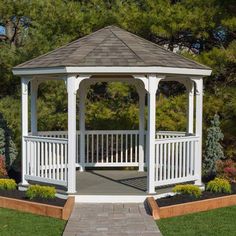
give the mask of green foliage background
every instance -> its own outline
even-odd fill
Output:
[[[9,0],[0,0],[0,57],[0,110],[13,132],[13,138],[19,150],[20,146],[20,80],[12,74],[12,67],[20,63],[47,52],[94,31],[108,25],[114,24],[185,56],[210,66],[213,70],[212,76],[205,78],[204,84],[205,88],[204,103],[204,132],[216,112],[220,115],[222,129],[225,137],[223,145],[227,157],[236,158],[236,82],[236,4],[234,0],[223,1],[219,0],[210,0],[206,1],[198,0],[101,0],[66,0],[23,0],[19,1]],[[86,125],[88,129],[134,129],[138,127],[138,97],[135,89],[131,86],[119,83],[99,83],[89,88],[87,100]],[[65,84],[58,82],[48,82],[40,85],[38,102],[39,130],[67,130],[67,102]],[[162,84],[158,95],[157,106],[157,128],[161,130],[186,130],[186,97],[184,88],[177,84]]]

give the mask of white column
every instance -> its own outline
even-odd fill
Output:
[[[22,98],[21,104],[22,106],[21,114],[22,130],[22,185],[28,185],[28,183],[25,179],[26,171],[26,161],[27,163],[26,154],[26,145],[24,140],[24,136],[28,136],[28,84],[29,80],[24,78],[21,79]]]
[[[84,171],[85,165],[85,110],[86,92],[86,86],[82,85],[84,84],[82,83],[79,88],[79,120],[80,138],[80,171]]]
[[[77,90],[76,81],[76,77],[74,76],[68,76],[67,81],[68,102],[68,193],[75,193],[76,191],[76,94]]]
[[[187,125],[187,131],[188,133],[192,133],[194,132],[193,128],[194,130],[194,84],[191,80],[190,82],[189,80],[187,88],[188,98],[188,103],[187,118],[188,118],[187,123],[188,127]]]
[[[38,81],[36,80],[31,80],[31,131],[32,135],[37,135],[37,103],[38,87]]]
[[[198,137],[199,135],[199,141],[196,152],[195,167],[195,175],[197,176],[197,180],[195,182],[196,185],[201,185],[202,183],[201,179],[202,175],[202,125],[203,107],[203,79],[201,78],[194,80],[196,84],[196,121],[195,132]]]
[[[149,194],[154,194],[155,192],[155,177],[154,179],[155,173],[155,143],[156,123],[156,93],[158,85],[160,78],[157,78],[156,75],[150,75],[148,78],[148,123],[147,142],[147,146],[148,152],[147,150],[148,155],[147,160],[146,160],[148,164],[148,173],[147,186],[147,190]]]
[[[142,172],[144,171],[144,144],[145,126],[145,99],[146,91],[144,88],[138,87],[137,86],[137,90],[139,97],[139,171]]]

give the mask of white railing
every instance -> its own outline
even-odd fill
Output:
[[[44,182],[65,186],[67,186],[67,177],[68,169],[67,171],[68,155],[68,141],[67,139],[47,137],[25,136],[24,139],[24,143],[26,146],[26,172],[25,179],[30,180]]]
[[[195,136],[190,136],[186,137],[182,137],[165,139],[157,139],[155,143],[155,186],[161,186],[170,184],[174,184],[182,182],[191,181],[196,180],[195,171],[195,159],[197,155],[197,146],[199,143],[199,137]]]
[[[85,166],[134,166],[138,166],[139,156],[139,130],[85,130]],[[191,135],[184,132],[170,131],[156,131],[156,139],[163,139],[181,137]],[[62,138],[68,138],[68,131],[49,131],[47,132],[38,132],[38,135],[45,137]],[[79,155],[80,151],[80,131],[77,131],[77,161],[77,166],[80,166],[80,159]]]
[[[85,130],[85,166],[89,167],[90,166],[116,167],[129,166],[138,166],[139,158],[139,130]],[[48,132],[38,132],[38,135],[45,137],[49,137],[68,138],[68,131],[50,131]],[[80,131],[77,131],[77,166],[81,165],[80,164],[79,152],[80,142]]]
[[[85,138],[85,165],[88,166],[138,166],[139,156],[139,152],[138,148],[139,144],[139,131],[133,130],[98,130],[94,131],[86,131]]]
[[[193,134],[189,134],[185,132],[173,131],[157,131],[156,134],[156,139],[160,139],[173,138],[186,136],[190,136]]]
[[[184,132],[162,131],[156,132],[155,151],[155,173],[154,181],[156,186],[160,186],[196,180],[195,161],[199,143],[199,137]],[[63,185],[67,185],[67,164],[68,158],[67,154],[68,144],[68,135],[67,131],[51,131],[47,132],[38,132],[39,137],[30,136],[24,137],[27,154],[27,158],[26,179],[36,180],[51,183]],[[84,167],[115,167],[138,166],[139,162],[139,130],[85,130],[85,154]],[[79,150],[80,144],[80,132],[77,130],[77,166],[80,166]]]

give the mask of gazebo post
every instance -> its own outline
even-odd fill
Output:
[[[195,133],[198,137],[199,135],[199,141],[196,152],[195,169],[195,175],[197,176],[197,180],[195,182],[196,185],[202,185],[201,177],[202,175],[202,122],[203,104],[203,79],[201,78],[196,78],[198,79],[193,79],[196,85],[196,118]]]
[[[85,159],[85,109],[86,93],[86,89],[85,85],[81,84],[80,88],[79,89],[79,120],[80,138],[80,158],[80,170],[81,172],[84,171]]]
[[[187,119],[187,132],[190,133],[188,134],[193,133],[194,125],[194,83],[192,81],[188,81],[187,91],[188,97],[188,102],[187,117],[188,121]]]
[[[145,89],[140,86],[136,86],[139,97],[139,169],[137,169],[141,172],[145,171],[144,170],[144,142],[145,124],[145,97],[146,93]]]
[[[68,76],[67,78],[67,82],[68,102],[68,173],[68,180],[67,178],[68,183],[67,184],[68,188],[67,192],[70,193],[75,193],[76,191],[76,139],[76,96],[77,90],[76,77],[74,76]]]
[[[38,87],[38,81],[36,80],[31,80],[31,132],[33,136],[37,135],[37,103]]]
[[[155,75],[149,75],[148,78],[148,123],[147,142],[147,146],[148,152],[147,150],[148,155],[146,159],[147,159],[148,167],[147,189],[148,194],[154,194],[155,192],[155,182],[154,175],[155,169],[154,171],[155,165],[155,145],[156,125],[156,93],[158,86],[159,82],[161,78],[157,78],[157,76]]]
[[[28,185],[28,183],[25,179],[26,171],[26,145],[24,140],[24,136],[28,136],[28,87],[29,79],[25,78],[21,78],[21,95],[22,99],[21,103],[22,107],[21,113],[22,125],[22,185]]]

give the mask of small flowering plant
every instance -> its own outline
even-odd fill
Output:
[[[236,183],[236,164],[233,160],[229,159],[230,160],[223,161],[219,161],[217,164],[217,169],[218,175],[223,177],[227,179],[231,182]]]

